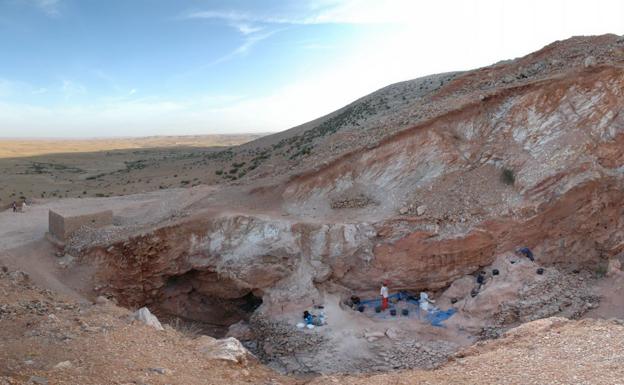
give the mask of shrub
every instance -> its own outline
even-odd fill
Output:
[[[515,182],[515,175],[513,170],[507,168],[503,168],[502,172],[501,177],[502,182],[508,185],[513,185]]]
[[[601,278],[605,277],[608,270],[608,268],[606,264],[602,263],[598,265],[597,265],[595,269],[595,273],[598,278]]]

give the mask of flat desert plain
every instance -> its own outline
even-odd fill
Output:
[[[214,173],[220,166],[220,158],[227,148],[259,138],[260,134],[171,136],[136,138],[87,139],[0,139],[0,208],[8,207],[13,201],[69,197],[94,197],[122,195],[175,187],[187,187],[218,182],[222,179]]]

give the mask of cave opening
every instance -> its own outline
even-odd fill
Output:
[[[230,326],[241,321],[248,321],[251,316],[263,303],[261,291],[251,288],[241,287],[235,281],[220,276],[215,271],[191,270],[183,274],[170,276],[153,301],[154,312],[167,323],[184,332],[195,334],[206,334],[220,339],[225,336]]]

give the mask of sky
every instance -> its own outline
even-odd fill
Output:
[[[104,137],[265,132],[280,131],[324,115],[386,85],[435,73],[471,69],[528,54],[554,41],[574,36],[609,33],[624,34],[624,1],[522,0],[309,0],[0,0],[0,137]]]

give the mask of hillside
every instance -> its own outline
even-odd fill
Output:
[[[435,75],[386,87],[326,116],[287,131],[234,147],[170,159],[165,156],[144,166],[132,163],[127,173],[113,172],[98,176],[93,183],[134,183],[140,170],[148,178],[162,166],[179,177],[191,170],[199,176],[190,182],[172,181],[153,192],[105,197],[38,200],[23,213],[0,212],[0,257],[13,269],[25,270],[35,281],[92,301],[100,295],[130,310],[146,306],[164,322],[179,320],[215,337],[234,336],[267,367],[289,377],[319,383],[438,383],[477,382],[512,383],[523,374],[537,382],[562,383],[612,383],[622,335],[624,239],[622,210],[624,122],[624,37],[608,35],[573,38],[553,43],[532,54],[471,71]],[[86,224],[56,247],[44,240],[48,210],[94,212],[112,209],[113,223],[99,228]],[[297,328],[307,310],[328,321],[317,328]],[[393,296],[388,310],[382,309],[379,297],[381,282],[386,282]],[[573,365],[580,361],[590,365],[585,374]]]

